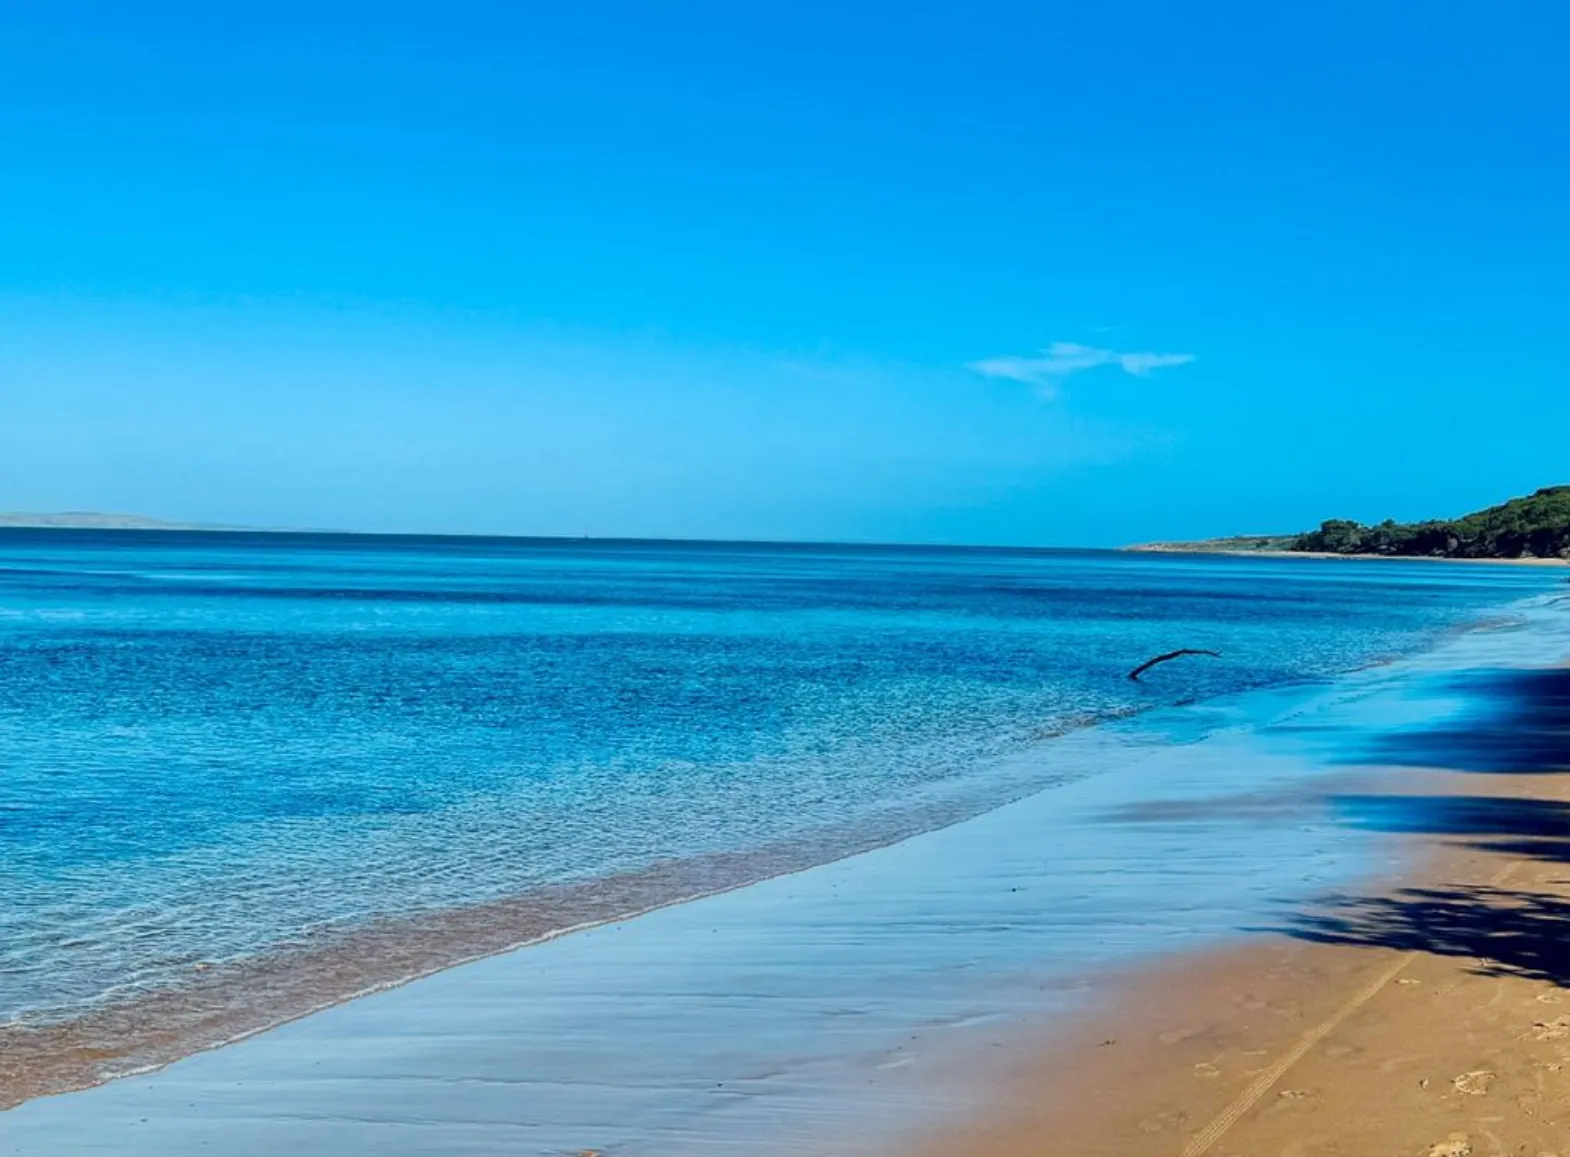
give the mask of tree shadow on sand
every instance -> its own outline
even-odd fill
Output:
[[[1309,942],[1386,948],[1473,960],[1478,974],[1526,977],[1570,988],[1570,901],[1554,895],[1482,885],[1404,889],[1390,895],[1332,897],[1288,919],[1279,931]],[[1451,681],[1455,691],[1481,706],[1438,725],[1386,734],[1374,742],[1371,762],[1490,774],[1549,774],[1570,771],[1570,669],[1499,670],[1468,671]],[[1440,836],[1511,858],[1570,864],[1570,804],[1555,799],[1459,795],[1369,795],[1334,796],[1330,804],[1339,821],[1371,830]]]
[[[1473,971],[1483,975],[1526,977],[1570,988],[1570,900],[1547,894],[1479,885],[1404,889],[1389,895],[1327,897],[1305,912],[1295,913],[1274,930],[1308,942],[1384,948],[1475,960]],[[1462,844],[1515,858],[1570,864],[1570,804],[1552,799],[1449,795],[1433,796],[1372,794],[1336,796],[1331,803],[1340,821],[1370,830],[1451,837]]]
[[[1556,897],[1484,886],[1437,889],[1406,889],[1389,896],[1332,898],[1325,908],[1294,916],[1279,931],[1312,943],[1385,948],[1474,960],[1473,972],[1484,975],[1524,977],[1570,988],[1570,902]]]
[[[1450,680],[1447,686],[1480,706],[1444,723],[1386,734],[1373,741],[1368,751],[1359,753],[1357,762],[1429,767],[1481,773],[1544,773],[1570,770],[1570,669],[1483,669],[1463,673]]]
[[[1279,931],[1308,942],[1386,948],[1471,960],[1477,974],[1524,977],[1570,988],[1570,901],[1556,895],[1479,885],[1404,889],[1389,895],[1332,897],[1287,919]],[[1482,706],[1439,725],[1387,734],[1374,742],[1373,762],[1491,774],[1549,774],[1570,770],[1570,670],[1489,670],[1465,673],[1452,682],[1458,692]],[[1331,807],[1339,821],[1370,830],[1450,837],[1463,844],[1514,858],[1570,865],[1570,804],[1554,799],[1469,795],[1371,794],[1332,796]]]
[[[1269,930],[1314,943],[1383,948],[1470,960],[1480,974],[1525,977],[1570,988],[1570,897],[1491,886],[1409,888],[1387,895],[1333,895],[1287,917]],[[1462,794],[1428,795],[1416,793],[1316,795],[1307,793],[1147,803],[1118,813],[1122,821],[1227,818],[1267,822],[1296,816],[1308,820],[1329,816],[1330,822],[1381,832],[1430,835],[1516,859],[1570,865],[1570,803],[1556,799]],[[1459,674],[1447,686],[1472,706],[1441,723],[1387,732],[1351,754],[1345,762],[1361,766],[1422,767],[1485,774],[1550,774],[1570,771],[1570,669],[1485,669]]]
[[[1467,845],[1507,856],[1570,864],[1570,803],[1552,799],[1496,797],[1452,794],[1431,796],[1394,794],[1333,795],[1328,802],[1338,822],[1371,831],[1456,837]]]

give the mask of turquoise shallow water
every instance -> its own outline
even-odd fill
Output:
[[[1552,571],[1061,552],[148,533],[1,532],[0,553],[0,1019],[66,1020],[88,1005],[182,983],[195,963],[257,956],[384,917],[430,912],[711,853],[808,846],[818,859],[1116,768],[1128,747],[1188,743],[1231,723],[1213,704],[1251,690],[1318,685],[1346,672],[1428,648],[1455,628],[1560,580]],[[1179,646],[1215,648],[1224,656],[1169,665],[1135,685],[1123,673],[1147,656]],[[1066,747],[1061,733],[1117,718],[1120,745]]]

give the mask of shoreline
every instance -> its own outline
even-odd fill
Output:
[[[28,1014],[0,1024],[0,1113],[37,1098],[74,1093],[161,1070],[188,1058],[238,1043],[366,997],[402,988],[448,971],[583,932],[831,865],[973,820],[1065,783],[1056,775],[1008,773],[1006,763],[990,774],[1001,782],[985,793],[959,791],[867,821],[820,830],[809,838],[736,852],[712,853],[665,861],[616,875],[557,884],[457,907],[390,916],[297,939],[272,950],[231,960],[192,960],[187,980],[141,991],[107,995],[73,1014]],[[1012,757],[1023,766],[1047,758],[1065,766],[1114,760],[1089,777],[1116,769],[1117,761],[1168,748],[1160,722],[1149,735],[1139,730],[1145,719],[1177,711],[1185,722],[1196,707],[1298,692],[1296,684],[1223,694],[1213,700],[1106,715],[1041,732],[1039,744]],[[1494,621],[1482,619],[1455,628],[1451,639],[1491,629]],[[1346,680],[1400,661],[1387,659],[1340,675]],[[1125,723],[1136,728],[1134,739],[1116,734]]]
[[[883,848],[654,911],[465,964],[323,1010],[155,1071],[64,1096],[33,1099],[0,1117],[0,1138],[19,1140],[5,1155],[54,1151],[183,1155],[193,1130],[214,1144],[254,1125],[257,1154],[291,1143],[300,1120],[347,1120],[378,1135],[416,1110],[460,1133],[500,1111],[508,1136],[541,1137],[537,1149],[508,1140],[509,1151],[669,1152],[669,1117],[713,1114],[720,1143],[758,1134],[782,1107],[812,1105],[811,1124],[829,1133],[894,1132],[902,1119],[959,1118],[976,1095],[945,1082],[949,1058],[992,1028],[1045,1023],[1054,1039],[1070,1039],[1082,1005],[1110,991],[1103,978],[1149,967],[1154,976],[1206,952],[1226,952],[1242,915],[1256,922],[1316,881],[1364,879],[1392,854],[1375,837],[1325,812],[1326,801],[1367,789],[1371,769],[1341,763],[1349,748],[1392,724],[1388,704],[1431,675],[1508,663],[1528,635],[1506,630],[1462,636],[1466,667],[1425,660],[1403,674],[1386,668],[1345,676],[1332,695],[1300,688],[1242,694],[1229,704],[1235,715],[1202,743],[1159,745],[1149,759],[1057,787]],[[335,1138],[311,1124],[313,1143],[352,1149],[371,1135]],[[415,1129],[387,1152],[423,1152]],[[517,1121],[519,1091],[532,1091],[528,1124]],[[490,1086],[509,1095],[506,1109],[487,1105]],[[739,1102],[717,1092],[729,1084],[744,1090]],[[558,1104],[557,1081],[578,1090]],[[1281,733],[1262,748],[1263,729]]]
[[[1570,559],[1526,557],[1508,558],[1475,558],[1442,556],[1283,550],[1279,549],[1233,549],[1220,546],[1208,546],[1202,543],[1149,543],[1125,546],[1116,549],[1129,553],[1200,555],[1211,556],[1404,562],[1456,563],[1532,567],[1570,567]]]
[[[833,865],[974,820],[1065,784],[1038,776],[983,795],[960,794],[890,814],[877,826],[865,823],[820,831],[810,839],[740,852],[714,853],[667,861],[613,876],[553,885],[460,907],[377,919],[235,960],[193,961],[187,982],[102,999],[71,1016],[33,1015],[0,1024],[0,1113],[38,1098],[81,1092],[123,1079],[153,1073],[193,1056],[226,1047],[375,994],[392,991],[470,964],[532,948],[572,934],[626,923],[647,915]],[[1122,723],[1139,724],[1142,713],[1113,715],[1042,735],[1063,763],[1166,750],[1170,743],[1155,731],[1123,744],[1114,734]],[[1287,685],[1219,696],[1214,704],[1297,692]],[[1458,629],[1455,637],[1489,628],[1488,619]],[[1389,660],[1342,675],[1347,678],[1392,665]],[[1049,749],[1039,746],[1024,755],[1038,757]]]
[[[703,1122],[701,1152],[759,1151],[763,1137],[788,1154],[833,1147],[836,1136],[884,1137],[913,1115],[944,1114],[969,1102],[960,1093],[931,1095],[948,1059],[963,1041],[1017,1016],[1058,1018],[1093,995],[1085,980],[1180,947],[1224,941],[1238,911],[1258,911],[1267,897],[1293,895],[1309,877],[1355,877],[1370,845],[1363,833],[1265,820],[1276,834],[1265,857],[1255,853],[1256,822],[1198,836],[1188,819],[1150,823],[1119,818],[1148,802],[1152,778],[1181,800],[1229,796],[1245,785],[1267,797],[1353,787],[1363,776],[1256,748],[1247,732],[1229,727],[1216,743],[1162,745],[1150,758],[1028,797],[957,824],[874,851],[449,969],[311,1015],[155,1071],[59,1096],[34,1098],[0,1115],[0,1155],[70,1152],[183,1157],[206,1143],[249,1157],[295,1143],[311,1151],[353,1151],[374,1139],[385,1154],[429,1153],[429,1127],[443,1121],[442,1151],[662,1153],[695,1147],[686,1121]],[[1270,698],[1270,717],[1296,716],[1312,695],[1297,690]],[[1150,894],[1172,889],[1174,870],[1185,876],[1167,911],[1151,913]]]

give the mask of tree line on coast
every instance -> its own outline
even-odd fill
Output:
[[[1290,551],[1465,558],[1570,558],[1570,484],[1544,488],[1526,496],[1455,519],[1405,523],[1388,520],[1372,526],[1350,520],[1334,519],[1324,521],[1318,529],[1291,538],[1285,547]]]

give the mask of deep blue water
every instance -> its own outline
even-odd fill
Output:
[[[1557,572],[1507,568],[1032,551],[266,535],[0,531],[0,1016],[65,1014],[93,999],[180,980],[195,961],[231,959],[378,916],[432,910],[645,867],[672,858],[817,841],[824,856],[860,832],[897,831],[1098,769],[1038,758],[1064,729],[1247,689],[1316,680],[1424,648],[1446,632],[1561,580]],[[1223,652],[1164,666],[1136,685],[1124,673],[1151,654],[1182,646]]]

